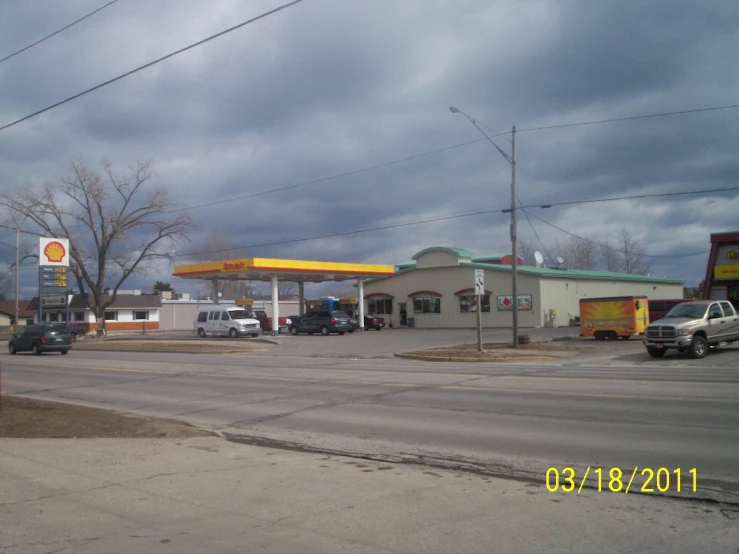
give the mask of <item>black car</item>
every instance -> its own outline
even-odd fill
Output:
[[[10,354],[16,354],[17,352],[30,351],[34,354],[39,355],[45,352],[59,352],[65,356],[72,347],[72,339],[71,334],[68,329],[58,326],[42,324],[33,324],[22,328],[18,333],[13,335],[9,342],[8,347]]]
[[[317,333],[324,335],[335,333],[342,335],[347,331],[351,332],[353,328],[350,317],[344,312],[340,310],[326,311],[319,310],[310,312],[301,317],[297,323],[291,323],[290,328],[290,333],[294,335],[301,333],[306,333],[310,335]]]

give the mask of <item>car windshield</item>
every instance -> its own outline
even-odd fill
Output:
[[[332,312],[332,316],[336,318],[349,318],[349,316],[346,312],[339,310],[337,310]]]
[[[708,307],[706,304],[696,304],[687,303],[683,304],[680,304],[674,307],[666,314],[665,318],[673,318],[684,317],[696,319],[703,318]]]
[[[228,313],[232,320],[248,319],[252,319],[254,318],[253,314],[243,309],[237,310],[229,310]]]

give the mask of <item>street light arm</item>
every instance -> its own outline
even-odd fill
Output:
[[[451,113],[459,113],[465,116],[476,128],[497,150],[504,158],[508,163],[513,164],[515,163],[511,157],[499,147],[492,139],[477,123],[475,119],[465,112],[455,107],[450,107],[449,109]]]

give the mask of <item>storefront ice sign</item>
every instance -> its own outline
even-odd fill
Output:
[[[498,296],[497,299],[498,311],[512,311],[513,301],[513,297],[509,295],[507,296]],[[518,311],[528,310],[532,310],[532,295],[517,295],[518,305]]]
[[[726,265],[722,266],[714,266],[714,277],[717,279],[739,279],[739,265]]]

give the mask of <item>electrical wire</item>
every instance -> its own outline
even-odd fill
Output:
[[[597,199],[570,201],[555,202],[541,205],[536,205],[522,206],[520,209],[537,207],[542,208],[550,208],[556,206],[575,205],[615,201],[639,199],[669,197],[685,195],[701,194],[719,192],[738,191],[739,187],[728,187],[724,188],[676,192],[668,193],[659,193],[636,195]]]
[[[609,123],[643,119],[695,113],[714,111],[729,109],[739,108],[739,104],[721,106],[700,108],[678,111],[657,113],[635,116],[631,116],[616,118],[590,121],[566,124],[558,124],[547,126],[517,129],[517,132],[527,132],[572,127]]]
[[[166,213],[174,213],[194,209],[208,207],[269,194],[299,188],[340,178],[360,174],[372,170],[386,167],[416,159],[463,147],[486,140],[487,139],[475,139],[475,140],[413,155],[407,157],[369,166],[362,168],[307,181],[234,197],[227,199],[170,210]]]
[[[578,235],[561,228],[544,219],[533,214],[531,216],[545,224],[558,230],[568,235],[578,239],[595,245],[600,246],[598,242]],[[678,255],[650,255],[646,254],[642,257],[657,258],[671,258],[675,259],[680,258],[686,258],[709,253],[711,250],[706,250],[702,251],[696,252],[690,254]],[[622,253],[624,250],[614,249]]]
[[[37,111],[0,127],[0,131],[4,130],[69,102],[108,85],[123,79],[142,70],[217,38],[252,23],[291,7],[303,1],[304,0],[294,0],[276,8],[263,13],[257,16],[197,42],[166,55],[104,82]]]
[[[50,34],[15,52],[1,59],[0,60],[0,64],[27,50],[55,36],[77,24],[92,16],[120,0],[113,0],[91,12],[81,18]]]

